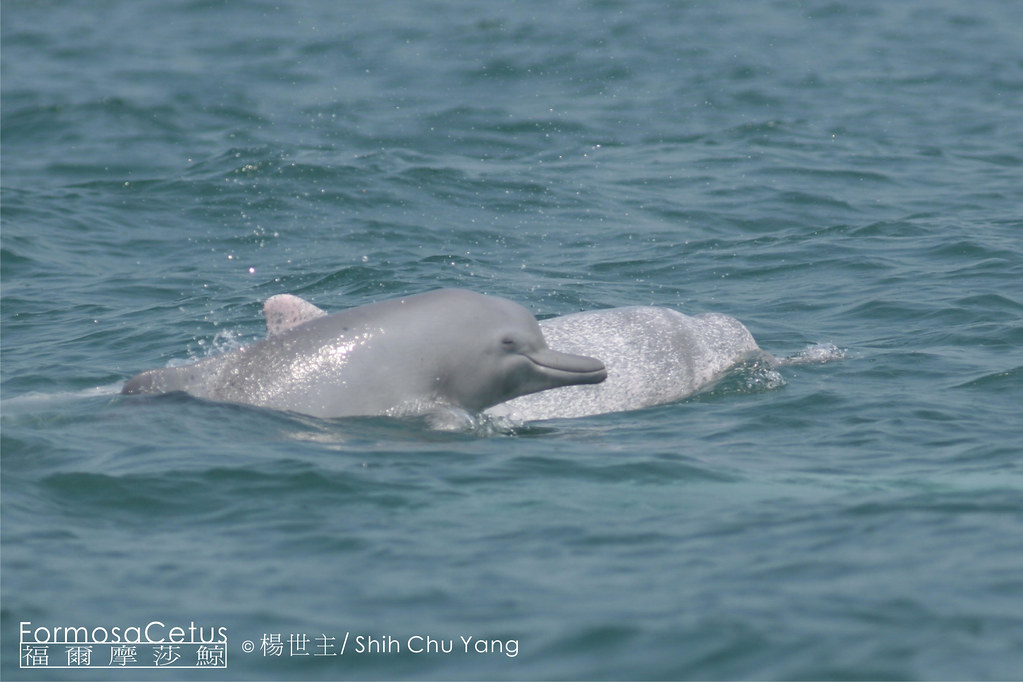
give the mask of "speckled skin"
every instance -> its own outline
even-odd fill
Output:
[[[637,306],[582,312],[540,321],[544,336],[552,344],[569,352],[584,352],[604,360],[608,374],[607,380],[599,385],[565,387],[539,394],[519,397],[489,409],[488,414],[524,421],[576,417],[629,410],[681,400],[712,384],[735,365],[761,352],[749,331],[735,318],[715,313],[689,316],[664,307]]]

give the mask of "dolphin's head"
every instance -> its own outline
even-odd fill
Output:
[[[580,384],[594,384],[603,381],[608,374],[602,361],[590,357],[565,353],[548,348],[536,319],[526,308],[505,299],[479,296],[486,304],[474,311],[473,318],[477,331],[472,345],[461,344],[463,352],[449,370],[444,386],[448,399],[471,411],[478,411],[519,396],[559,387]]]
[[[505,333],[501,338],[501,351],[504,356],[501,361],[505,374],[501,387],[503,392],[500,402],[519,396],[559,387],[580,384],[593,384],[601,382],[607,377],[607,371],[602,361],[591,357],[561,352],[548,348],[537,325],[535,336],[524,337],[514,333]]]

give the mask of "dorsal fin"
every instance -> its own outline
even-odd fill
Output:
[[[270,297],[266,300],[263,307],[263,314],[266,320],[268,336],[275,336],[307,321],[326,315],[326,312],[307,301],[297,296],[289,294],[281,294]]]

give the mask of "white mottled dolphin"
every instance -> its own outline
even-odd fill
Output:
[[[151,370],[130,378],[121,391],[126,394],[159,394],[179,391],[208,400],[252,405],[325,418],[365,415],[410,415],[445,406],[476,412],[515,397],[552,388],[605,380],[604,363],[591,357],[549,350],[536,320],[527,309],[511,301],[462,290],[445,289],[374,303],[329,315],[297,296],[281,295],[268,299],[264,306],[269,336],[252,345],[185,366]]]
[[[638,306],[587,311],[544,320],[539,322],[545,338],[554,345],[569,352],[585,351],[601,358],[607,369],[607,380],[598,386],[573,386],[517,398],[488,409],[487,414],[525,421],[584,416],[628,410],[678,401],[712,385],[730,369],[748,359],[763,357],[773,364],[775,360],[759,348],[751,334],[741,322],[727,315],[712,313],[691,316],[663,307]]]

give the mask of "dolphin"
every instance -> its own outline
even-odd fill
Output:
[[[666,307],[633,306],[580,312],[539,321],[543,335],[553,345],[568,352],[586,352],[599,356],[606,365],[608,379],[598,386],[569,386],[535,395],[519,397],[485,410],[485,414],[520,421],[577,417],[630,410],[678,401],[710,387],[731,369],[745,361],[762,358],[770,368],[779,362],[760,349],[748,329],[737,319],[718,312],[691,316]]]
[[[526,308],[509,300],[458,289],[443,289],[374,303],[330,314],[290,293],[271,297],[264,305],[268,336],[254,344],[185,366],[148,370],[126,381],[122,394],[158,394],[180,392],[211,401],[244,404],[324,418],[379,415],[400,416],[429,412],[440,407],[453,407],[476,413],[512,398],[557,387],[603,381],[607,374],[602,361],[587,356],[563,353],[548,348],[536,319]]]

